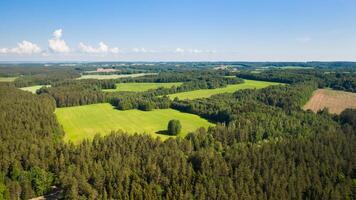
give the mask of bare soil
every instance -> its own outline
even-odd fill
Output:
[[[314,93],[310,100],[304,105],[303,109],[306,110],[310,109],[311,110],[315,112],[324,108],[328,108],[330,113],[340,114],[344,109],[349,108],[356,108],[356,93],[347,92],[328,89],[319,89],[314,92]]]

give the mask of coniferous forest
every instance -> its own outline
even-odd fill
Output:
[[[228,70],[213,70],[206,66],[192,70],[171,67],[166,71],[161,70],[162,66],[152,67],[150,71],[158,74],[132,78],[127,78],[112,80],[77,80],[83,68],[66,68],[62,72],[58,67],[50,68],[33,67],[29,69],[25,67],[1,68],[0,73],[8,76],[23,74],[12,83],[0,83],[0,199],[27,199],[52,193],[55,185],[62,199],[216,199],[356,199],[356,109],[346,109],[339,115],[331,114],[325,109],[315,113],[301,109],[317,88],[329,87],[340,90],[356,92],[354,72],[344,73],[345,68],[340,69],[330,64],[330,68],[316,69],[280,70],[274,69],[259,73],[254,73],[245,68],[239,72]],[[76,106],[103,102],[110,103],[120,110],[139,109],[145,111],[155,109],[172,108],[182,112],[196,114],[216,124],[208,129],[201,128],[183,137],[177,137],[164,140],[143,134],[128,134],[120,130],[105,136],[96,135],[93,140],[84,140],[78,144],[63,141],[64,132],[54,113],[57,107]],[[226,87],[229,84],[242,84],[243,79],[265,80],[286,83],[261,89],[247,89],[234,92],[215,95],[209,98],[187,99],[170,99],[167,95],[179,92]],[[184,82],[179,87],[161,88],[140,92],[122,92],[104,93],[103,89],[115,88],[118,82]],[[34,94],[18,89],[22,87],[36,84],[51,85],[51,87],[43,87]],[[138,65],[124,70],[142,70]],[[325,73],[321,71],[333,69],[336,73]]]

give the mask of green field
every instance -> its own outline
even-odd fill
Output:
[[[116,84],[117,89],[111,89],[105,90],[103,91],[109,92],[128,91],[139,92],[146,91],[152,89],[156,89],[160,87],[169,88],[175,85],[176,86],[178,86],[182,84],[181,82],[177,82],[173,83],[122,83]]]
[[[22,90],[31,92],[35,94],[36,94],[36,91],[42,87],[47,85],[36,85],[34,86],[25,87],[19,88]]]
[[[18,77],[0,77],[0,82],[12,82]]]
[[[97,79],[101,80],[106,79],[115,79],[122,78],[133,77],[131,78],[138,77],[148,75],[153,75],[157,73],[139,73],[137,74],[123,74],[117,75],[119,74],[103,75],[95,75],[97,74],[89,75],[83,75],[77,79]]]
[[[209,89],[197,90],[186,92],[178,93],[169,95],[170,98],[173,99],[177,97],[180,99],[190,99],[203,98],[207,98],[213,95],[221,93],[232,93],[238,90],[245,89],[251,89],[255,88],[257,89],[266,87],[272,85],[277,85],[281,83],[279,83],[262,81],[249,80],[245,80],[245,82],[241,84],[239,84],[229,85],[223,88]]]
[[[129,110],[125,111],[116,110],[109,103],[103,103],[101,104],[97,104],[73,107],[57,108],[55,112],[58,120],[63,127],[66,134],[64,138],[65,141],[71,141],[75,143],[85,138],[91,139],[97,133],[104,135],[109,133],[114,130],[123,130],[129,133],[145,133],[150,134],[155,137],[159,136],[164,139],[170,137],[166,135],[158,134],[156,132],[161,131],[165,131],[167,128],[168,121],[172,119],[179,119],[182,125],[182,131],[178,136],[184,136],[189,132],[194,131],[200,127],[208,127],[214,125],[196,115],[181,112],[171,109],[161,109],[150,111]]]

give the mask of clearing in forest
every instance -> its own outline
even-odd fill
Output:
[[[180,120],[183,129],[179,135],[184,137],[187,133],[192,132],[201,127],[206,127],[204,128],[215,125],[196,115],[185,113],[183,113],[173,109],[159,109],[151,111],[129,110],[123,111],[115,109],[111,104],[105,103],[101,104],[95,104],[82,106],[59,108],[56,109],[55,113],[60,124],[62,125],[65,132],[64,140],[76,143],[84,139],[89,139],[93,138],[95,134],[99,133],[102,135],[108,134],[112,131],[121,130],[131,134],[138,133],[146,133],[156,137],[158,136],[164,139],[175,136],[169,136],[162,134],[158,134],[166,131],[169,120],[174,119]]]
[[[227,85],[226,87],[213,89],[207,89],[197,90],[179,93],[177,93],[169,95],[170,98],[173,99],[177,97],[180,99],[190,99],[203,98],[207,98],[213,95],[221,93],[232,93],[238,90],[245,89],[257,89],[266,87],[272,85],[277,85],[282,83],[270,82],[263,81],[249,80],[243,80],[246,82],[239,84]]]
[[[329,112],[331,113],[340,114],[344,109],[349,108],[356,108],[356,93],[340,91],[328,89],[319,89],[314,92],[314,93],[310,100],[307,102],[303,108],[304,110],[308,110],[309,109],[315,112],[324,108],[328,108]]]
[[[34,85],[36,86],[23,87],[19,89],[30,92],[36,94],[36,91],[42,87],[45,86],[49,87],[49,84],[48,86],[46,85]]]
[[[0,77],[0,82],[12,82],[18,77]]]
[[[161,88],[159,87],[169,88],[173,86],[179,86],[183,83],[179,82],[175,82],[171,83],[122,83],[116,84],[116,89],[110,89],[104,90],[102,91],[109,92],[113,92],[126,91],[139,92],[148,91],[146,90]]]

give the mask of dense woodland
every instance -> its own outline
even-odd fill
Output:
[[[256,80],[261,80],[278,82],[289,83],[294,83],[308,81],[313,81],[317,83],[319,88],[327,87],[338,90],[342,90],[352,92],[356,92],[356,72],[350,71],[352,72],[346,72],[342,70],[340,71],[335,71],[307,69],[292,69],[290,70],[270,70],[264,71],[260,73],[254,73],[250,71],[239,73],[237,75],[238,77]]]
[[[42,88],[37,95],[22,91],[10,84],[0,84],[0,199],[26,199],[51,192],[51,186],[58,186],[64,199],[356,199],[356,109],[347,109],[338,116],[329,114],[326,110],[314,113],[300,109],[316,88],[321,86],[318,80],[300,80],[287,85],[273,86],[258,90],[243,90],[230,94],[221,94],[205,99],[171,101],[166,97],[155,97],[162,89],[139,93],[114,93],[109,99],[106,95],[101,101],[111,101],[118,104],[124,100],[130,103],[140,102],[126,109],[139,107],[143,110],[170,107],[185,112],[194,113],[217,123],[217,126],[207,129],[200,129],[184,138],[173,138],[166,140],[154,139],[147,135],[128,135],[120,131],[115,132],[105,137],[96,136],[92,141],[86,140],[76,145],[62,142],[63,132],[53,113],[56,106],[65,106],[80,105],[93,102],[77,102],[77,99],[90,99],[94,91],[101,95],[101,89],[115,87],[114,83],[106,81],[64,81],[49,88]],[[80,98],[70,96],[80,92]],[[147,102],[153,102],[153,105],[142,106]],[[199,81],[209,82],[205,80],[190,80],[186,82]],[[66,99],[60,101],[61,92]]]

